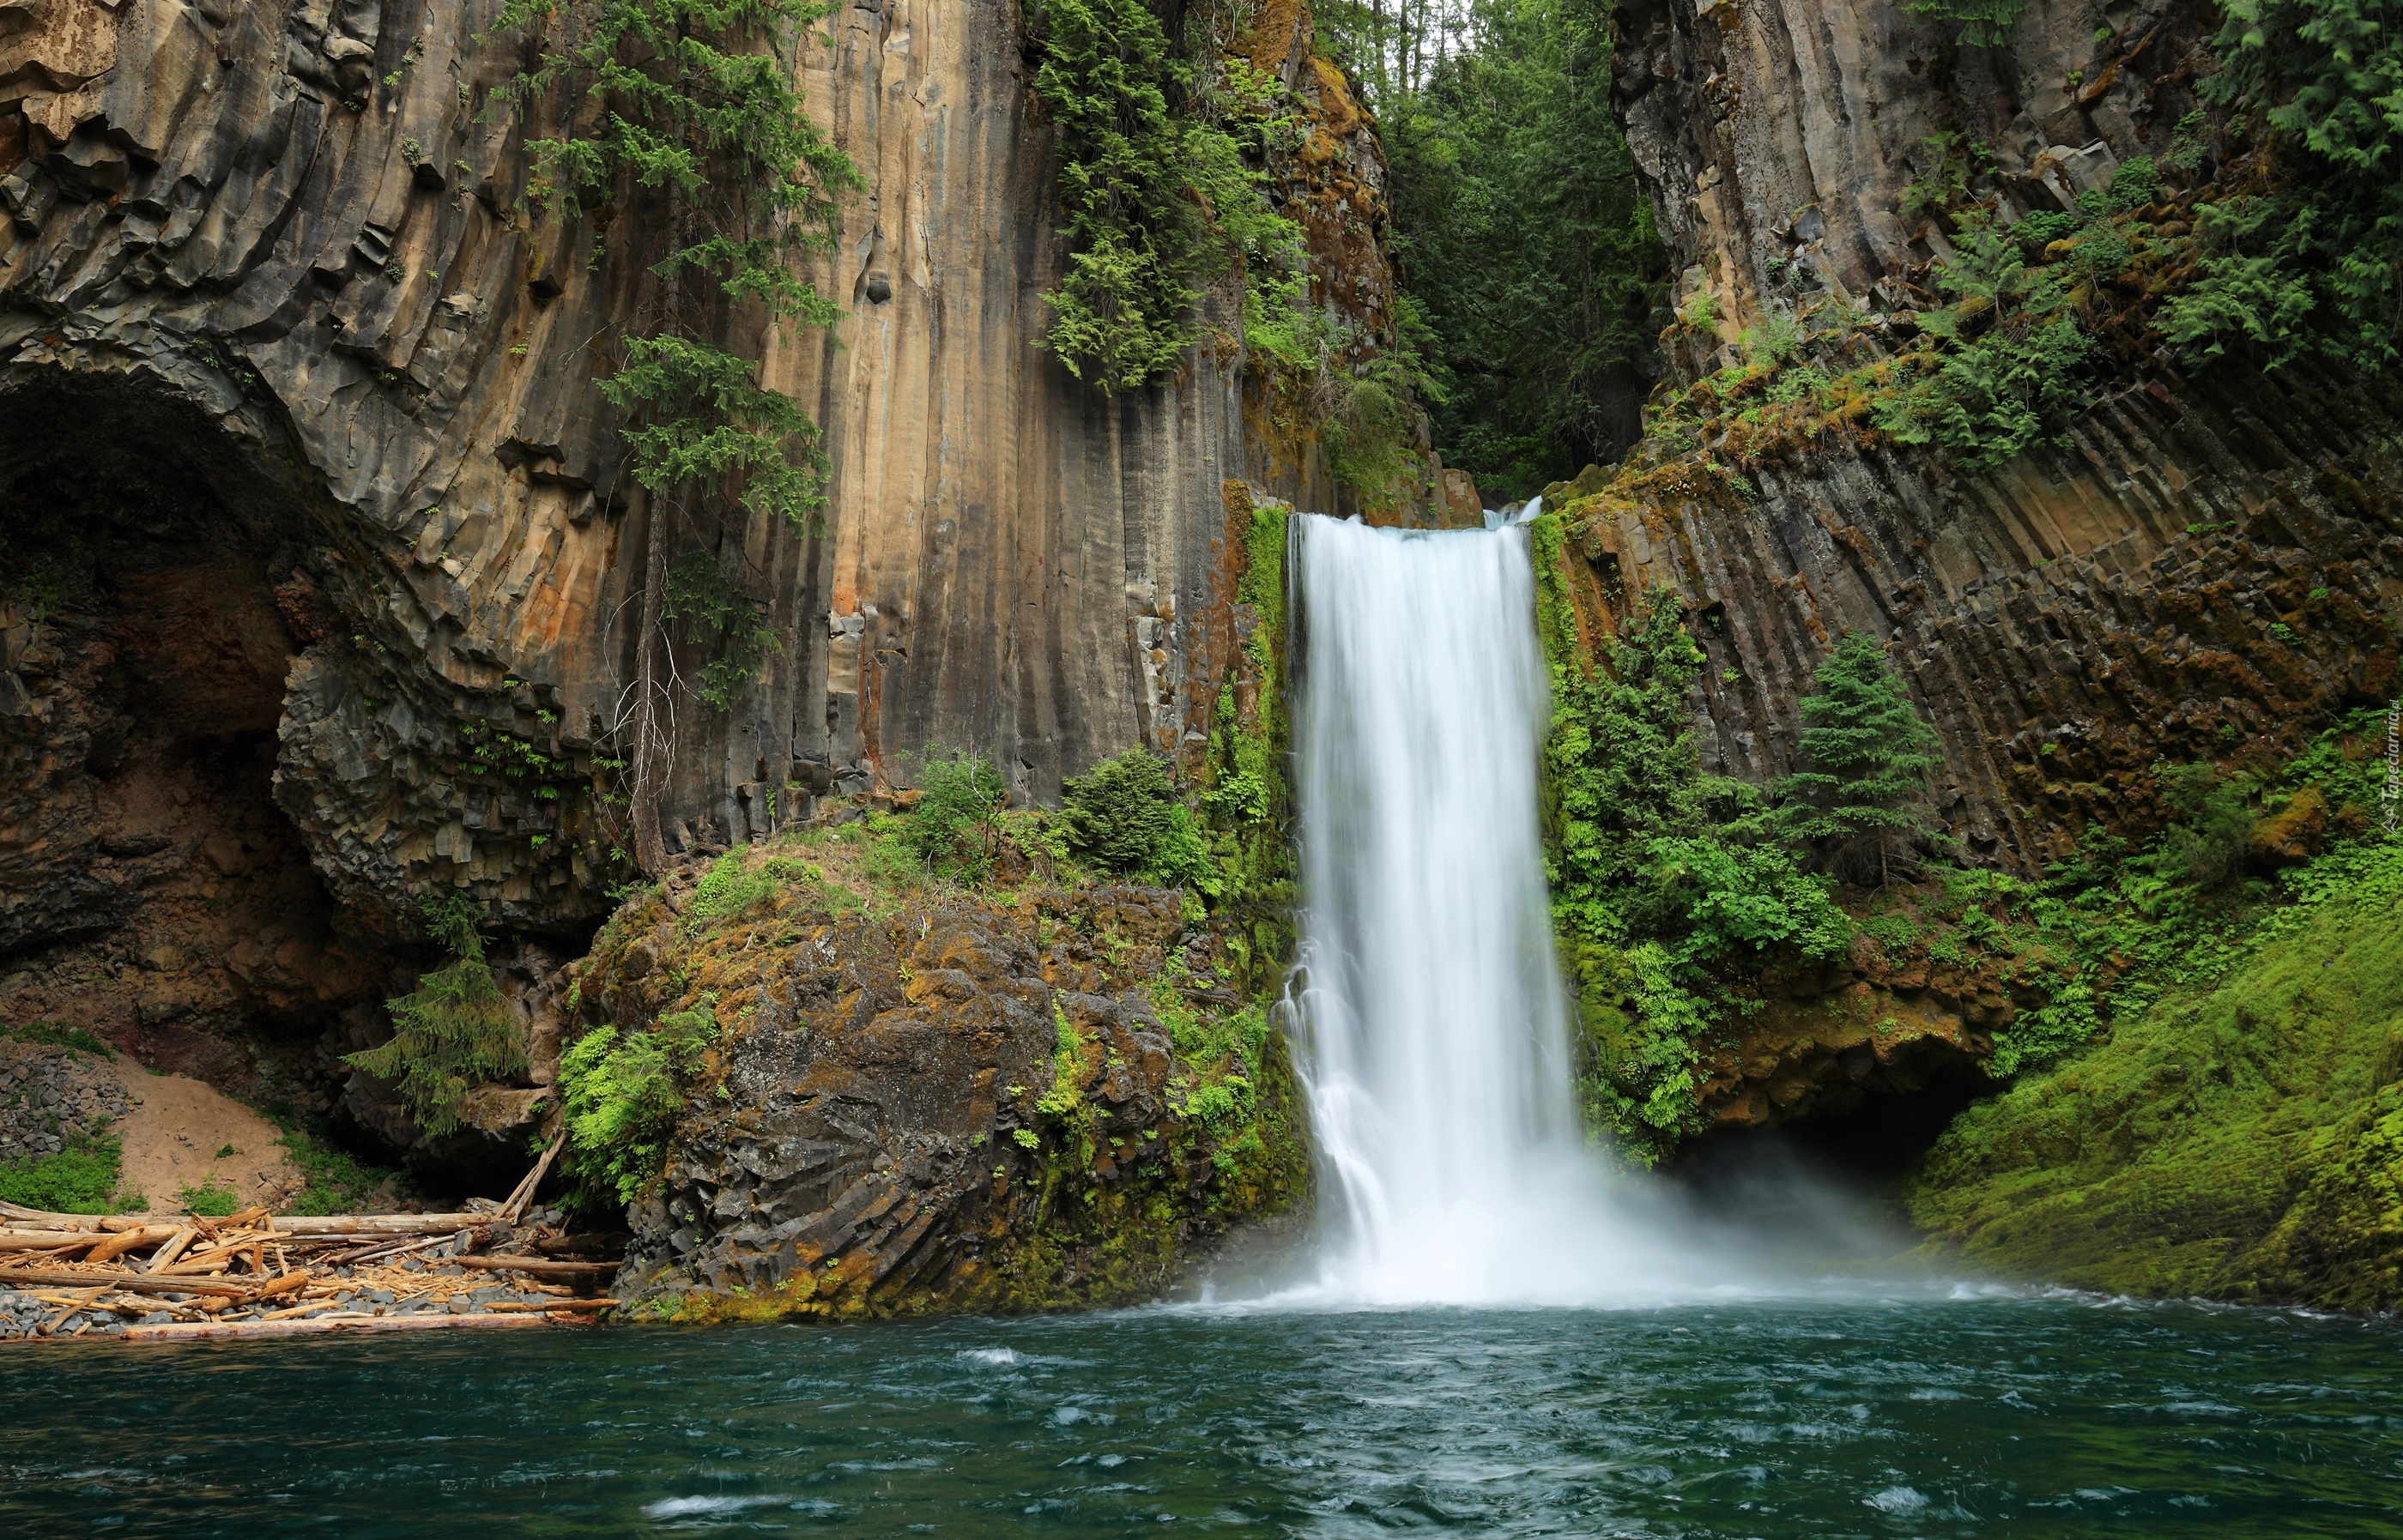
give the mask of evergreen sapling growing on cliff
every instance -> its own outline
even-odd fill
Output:
[[[1797,746],[1806,768],[1779,781],[1771,825],[1785,839],[1810,848],[1824,867],[1844,876],[1885,883],[1896,863],[1913,864],[1911,845],[1934,833],[1923,798],[1926,773],[1935,764],[1936,733],[1920,719],[1908,695],[1893,673],[1875,635],[1848,631],[1813,674],[1819,689],[1799,703],[1805,726]]]
[[[1063,800],[1071,848],[1080,856],[1111,872],[1145,876],[1164,882],[1188,886],[1214,897],[1220,890],[1219,873],[1202,843],[1188,809],[1177,798],[1161,758],[1138,746],[1095,767],[1087,776],[1063,783]]]
[[[666,255],[653,266],[639,321],[619,340],[616,368],[596,386],[625,417],[620,432],[635,482],[650,494],[634,687],[623,724],[632,738],[632,824],[638,864],[654,872],[665,862],[656,811],[671,732],[673,657],[663,657],[662,624],[680,616],[722,651],[699,684],[711,704],[729,707],[764,653],[762,628],[737,612],[751,602],[713,556],[676,564],[680,600],[671,606],[671,552],[702,515],[740,551],[738,510],[810,534],[826,465],[813,424],[795,399],[761,382],[758,363],[720,342],[735,312],[765,316],[771,331],[833,324],[840,312],[792,270],[796,254],[832,245],[839,196],[866,185],[854,164],[803,110],[787,49],[837,7],[813,0],[611,0],[564,15],[539,0],[506,0],[496,27],[535,30],[539,62],[517,82],[525,98],[564,84],[587,99],[566,103],[562,133],[528,141],[534,202],[567,216],[638,200],[665,230]]]

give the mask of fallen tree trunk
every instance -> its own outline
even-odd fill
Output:
[[[235,1228],[237,1218],[249,1218],[249,1228],[270,1228],[281,1236],[391,1236],[445,1234],[493,1224],[497,1216],[491,1213],[472,1213],[316,1215],[234,1216],[210,1222],[223,1228]],[[59,1214],[0,1202],[0,1220],[8,1221],[12,1235],[35,1230],[113,1233],[160,1227],[174,1228],[191,1223],[188,1215],[169,1214],[88,1215]]]
[[[153,1341],[275,1337],[341,1332],[536,1327],[554,1324],[541,1314],[495,1314],[366,1316],[266,1321],[130,1325],[120,1335],[126,1339]]]
[[[110,1238],[101,1232],[73,1232],[58,1230],[0,1230],[0,1251],[11,1252],[36,1251],[53,1252],[106,1245]]]
[[[622,1264],[618,1261],[571,1261],[537,1257],[471,1256],[442,1259],[444,1265],[493,1270],[517,1270],[535,1277],[568,1278],[599,1278],[614,1275]]]
[[[106,1287],[127,1292],[159,1295],[175,1293],[247,1299],[254,1292],[252,1285],[229,1280],[200,1277],[154,1276],[116,1269],[95,1269],[0,1268],[0,1287]]]

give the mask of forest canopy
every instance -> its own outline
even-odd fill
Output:
[[[1471,472],[1489,504],[1522,498],[1590,463],[1611,461],[1636,437],[1665,313],[1665,258],[1609,96],[1614,32],[1606,8],[1591,0],[1321,1],[1319,45],[1357,80],[1378,118],[1391,162],[1395,242],[1403,281],[1432,335],[1420,340],[1424,365],[1445,398],[1429,402],[1436,447],[1448,464]]]

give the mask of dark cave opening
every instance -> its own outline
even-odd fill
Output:
[[[1666,1172],[1705,1208],[1734,1217],[1787,1200],[1797,1183],[1857,1205],[1870,1217],[1899,1224],[1903,1186],[1912,1171],[1961,1113],[1996,1089],[1973,1061],[1951,1057],[1924,1068],[1911,1088],[1882,1087],[1823,1100],[1806,1117],[1761,1126],[1719,1128],[1688,1141]]]
[[[362,1045],[396,975],[394,940],[331,898],[273,792],[285,677],[322,606],[303,567],[305,521],[288,501],[244,469],[251,455],[193,406],[118,382],[66,380],[55,393],[17,389],[0,396],[0,1028],[47,1023],[86,1031],[148,1069],[188,1075],[253,1108],[278,1109],[363,1154],[393,1158],[342,1112],[343,1052]]]

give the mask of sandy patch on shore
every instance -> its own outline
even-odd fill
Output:
[[[280,1131],[265,1117],[200,1081],[181,1075],[155,1074],[120,1056],[112,1065],[132,1103],[112,1130],[124,1143],[120,1191],[143,1194],[153,1212],[173,1212],[182,1207],[181,1189],[215,1183],[234,1192],[238,1206],[279,1205],[305,1184],[278,1142]]]

